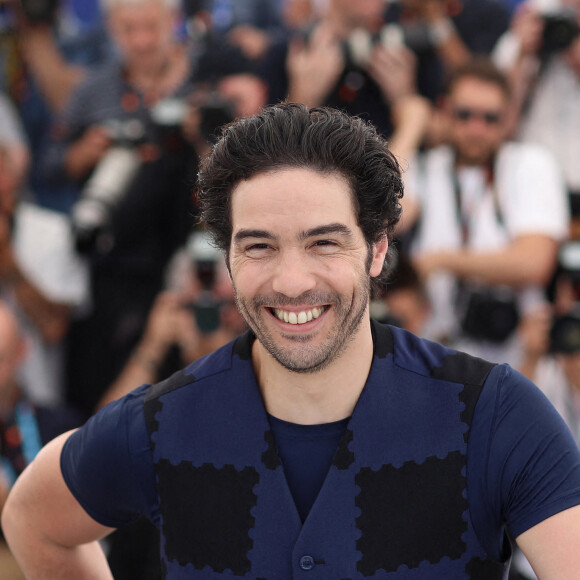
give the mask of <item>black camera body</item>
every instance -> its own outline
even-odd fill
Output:
[[[580,351],[580,312],[576,309],[564,315],[554,317],[550,331],[550,352],[564,354],[572,354]]]
[[[461,324],[462,330],[469,338],[495,343],[500,343],[508,339],[516,329],[520,319],[517,297],[512,289],[503,286],[486,288],[470,289],[466,292],[465,309]]]
[[[387,48],[396,48],[405,44],[405,36],[402,28],[396,24],[387,24],[377,33],[372,33],[366,29],[360,28],[356,29],[351,33],[343,44],[343,51],[347,63],[364,70],[367,66],[374,49],[377,45],[381,45]]]
[[[205,141],[209,143],[215,143],[222,127],[234,121],[235,117],[235,112],[233,104],[229,101],[221,97],[216,90],[210,92],[199,106],[200,118],[200,132]]]
[[[559,12],[543,15],[544,27],[543,31],[541,53],[544,55],[548,55],[565,50],[570,46],[580,33],[580,27],[576,18],[575,14],[567,12]]]
[[[27,21],[31,24],[45,24],[49,25],[54,23],[60,2],[57,0],[21,0],[21,4],[22,10]]]
[[[201,290],[197,298],[186,305],[193,313],[198,330],[205,334],[215,332],[221,326],[221,308],[226,303],[215,296],[214,291],[218,275],[219,262],[222,258],[218,250],[212,246],[208,236],[203,232],[194,232],[186,245],[187,251],[195,277],[199,283]]]

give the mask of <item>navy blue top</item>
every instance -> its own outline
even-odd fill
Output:
[[[467,446],[467,484],[470,499],[469,505],[474,531],[491,558],[502,560],[503,524],[507,525],[514,538],[553,514],[580,503],[580,464],[576,444],[561,418],[538,388],[507,365],[494,366],[483,387],[476,405]],[[61,457],[61,469],[67,485],[89,515],[105,526],[119,527],[144,514],[159,525],[160,511],[151,445],[144,415],[144,399],[150,387],[146,385],[100,411],[84,427],[68,439]],[[287,480],[303,521],[321,483],[340,432],[344,429],[342,422],[320,426],[297,427],[275,419],[270,419]],[[440,346],[420,340],[399,329],[390,328],[395,340],[394,354],[396,369],[404,369],[405,384],[397,383],[398,375],[383,378],[402,397],[413,392],[413,372],[421,382],[422,366],[439,355]],[[435,416],[446,411],[431,402],[429,409],[409,410],[405,417],[388,419],[397,422],[397,440],[410,442],[422,432],[421,417]],[[231,345],[211,360],[219,362],[231,356]],[[240,390],[236,406],[249,395],[254,396],[251,392]],[[194,370],[204,375],[203,361]],[[238,374],[241,387],[246,379]],[[310,467],[318,462],[316,473]],[[409,409],[404,400],[401,409]],[[385,428],[378,423],[373,429]]]

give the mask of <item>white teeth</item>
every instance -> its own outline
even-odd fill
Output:
[[[324,307],[319,308],[313,308],[307,311],[302,311],[298,313],[294,312],[290,312],[280,309],[274,309],[275,316],[281,321],[295,325],[299,324],[303,324],[319,317],[324,312]]]

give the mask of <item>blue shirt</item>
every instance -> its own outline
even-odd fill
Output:
[[[558,414],[534,385],[505,365],[494,366],[417,338],[403,330],[375,325],[375,356],[369,377],[308,518],[300,523],[298,493],[303,477],[281,471],[286,451],[276,450],[268,435],[270,428],[247,352],[240,354],[237,342],[190,366],[184,373],[151,389],[147,385],[101,411],[67,442],[61,458],[63,476],[74,495],[92,517],[106,526],[117,527],[144,513],[165,532],[166,565],[172,566],[168,578],[191,578],[191,562],[201,578],[214,578],[227,566],[242,575],[251,570],[278,570],[282,559],[284,573],[255,577],[297,577],[308,563],[321,569],[317,578],[380,577],[381,570],[396,571],[393,578],[458,578],[457,570],[468,570],[474,559],[488,557],[500,563],[504,558],[504,524],[515,537],[551,515],[580,503],[580,457],[574,441]],[[214,514],[192,496],[164,487],[169,471],[185,482],[179,489],[217,488],[231,477],[238,483],[231,507],[245,501],[250,507],[235,520],[234,530],[249,525],[247,535],[237,534],[243,556],[222,562],[220,554],[188,559],[195,545],[165,527],[172,516],[191,528],[202,515],[212,527]],[[438,546],[439,533],[455,526],[459,542]],[[469,402],[470,381],[482,381],[478,397]],[[214,515],[221,525],[228,526],[229,510]],[[207,533],[215,543],[222,541],[218,528]],[[385,547],[400,541],[390,555]],[[466,544],[469,552],[458,567]],[[294,489],[294,515],[289,487]],[[144,413],[144,399],[153,403]],[[271,520],[267,527],[259,527],[264,519]],[[200,542],[208,541],[201,529]],[[409,522],[393,527],[393,521]],[[224,548],[233,542],[226,536]],[[437,502],[443,496],[445,507]]]

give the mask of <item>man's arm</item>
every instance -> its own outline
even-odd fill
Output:
[[[531,564],[535,572],[540,580],[556,580],[576,578],[580,569],[580,506],[575,506],[554,515],[534,526],[516,538],[516,542]]]
[[[27,578],[34,580],[50,579],[91,580],[113,580],[103,552],[97,541],[114,530],[98,523],[88,515],[70,492],[61,474],[60,463],[61,449],[71,433],[69,432],[55,439],[42,449],[37,457],[18,479],[9,496],[2,514],[2,528],[9,545]]]
[[[432,273],[439,270],[445,270],[462,279],[476,279],[483,283],[494,284],[504,284],[516,286],[531,284],[543,285],[548,282],[556,264],[557,254],[559,243],[554,239],[542,234],[531,234],[518,237],[505,249],[481,253],[463,249],[420,254],[416,257],[414,264],[425,279]]]

